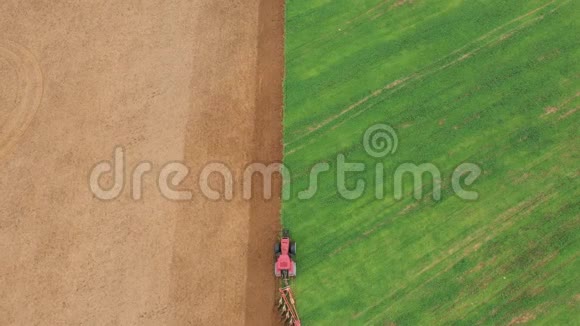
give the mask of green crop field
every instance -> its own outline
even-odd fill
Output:
[[[298,277],[293,283],[304,325],[351,325],[514,324],[528,322],[550,325],[580,323],[580,212],[578,112],[580,101],[580,2],[571,0],[449,1],[402,0],[286,0],[286,66],[284,123],[285,163],[291,172],[291,198],[283,202],[283,222],[298,242]],[[394,199],[394,172],[401,163],[431,163],[442,172],[439,182],[424,174],[423,199],[413,199],[412,178],[404,177],[403,199]],[[392,126],[398,137],[396,152],[378,158],[368,155],[362,142],[366,128],[380,123]],[[465,201],[454,193],[450,179],[455,168],[464,161],[478,164],[482,171],[474,183],[463,187],[480,195],[476,201]],[[343,154],[348,162],[364,163],[366,171],[347,174],[346,187],[354,190],[357,180],[365,181],[365,190],[359,199],[345,199],[337,189],[337,154]],[[317,192],[312,199],[299,199],[298,194],[309,187],[310,169],[318,162],[330,163],[330,171],[320,173]],[[382,162],[384,176],[375,185],[375,166]],[[442,188],[440,201],[431,196],[436,184]],[[385,192],[381,199],[374,194],[377,184]]]

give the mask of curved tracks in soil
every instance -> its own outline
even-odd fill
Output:
[[[29,50],[22,46],[11,41],[4,40],[0,40],[0,58],[4,59],[15,71],[17,76],[16,97],[13,108],[6,108],[0,112],[5,112],[5,116],[0,116],[3,123],[0,128],[0,158],[16,144],[17,140],[22,136],[30,124],[40,104],[43,92],[43,78],[39,63]]]

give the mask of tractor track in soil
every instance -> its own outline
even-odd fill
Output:
[[[256,82],[258,86],[256,93],[256,125],[253,142],[254,146],[253,156],[255,160],[265,162],[282,162],[283,156],[282,124],[283,118],[284,39],[284,0],[261,0],[259,14],[258,54]],[[251,202],[250,217],[249,252],[247,263],[246,304],[246,325],[267,325],[269,319],[261,317],[271,315],[271,325],[277,325],[280,319],[278,313],[273,307],[273,303],[277,297],[277,280],[272,281],[273,267],[272,254],[272,247],[277,239],[280,229],[281,191],[281,178],[273,178],[273,199],[269,201],[261,200],[259,196]],[[262,194],[262,187],[255,188],[258,194]]]

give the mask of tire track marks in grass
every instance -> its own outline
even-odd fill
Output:
[[[438,265],[461,250],[465,249],[463,254],[459,256],[457,260],[460,260],[470,254],[482,245],[491,240],[514,224],[513,218],[517,216],[524,216],[535,210],[538,206],[555,197],[553,192],[550,196],[545,193],[541,193],[536,197],[523,201],[507,210],[499,216],[487,226],[479,229],[473,234],[471,234],[462,240],[450,249],[443,255],[421,270],[413,276],[416,278]],[[453,264],[451,264],[447,269],[451,268]],[[499,227],[489,227],[499,225]]]
[[[298,137],[284,144],[287,149],[286,155],[291,155],[300,150],[311,142],[305,143],[293,148],[290,146],[310,136],[314,133],[344,117],[344,120],[335,125],[333,129],[337,128],[346,122],[357,117],[379,103],[374,103],[357,111],[357,109],[372,100],[380,96],[388,96],[399,90],[411,82],[417,81],[435,74],[470,58],[485,48],[495,46],[507,40],[520,31],[530,26],[543,19],[546,14],[541,11],[552,4],[556,4],[556,0],[551,0],[543,5],[524,14],[500,26],[495,28],[472,41],[448,54],[429,65],[405,77],[401,78],[389,83],[345,108],[338,113],[327,118],[321,122],[315,125],[311,125],[301,132]],[[554,13],[562,4],[569,2],[565,0],[550,10],[549,13]],[[520,23],[518,25],[505,31],[504,30],[516,23]]]
[[[560,104],[556,107],[556,112],[561,109],[565,108],[573,101],[577,98],[580,97],[580,92],[578,92],[573,96],[571,97],[566,99]],[[558,117],[558,120],[562,120],[565,119],[576,112],[578,108],[579,107],[574,107],[562,114]]]
[[[492,233],[481,242],[478,240],[469,242],[463,241],[455,252],[459,252],[463,247],[463,253],[448,263],[447,267],[425,281],[421,281],[417,276],[410,280],[416,282],[411,291],[405,293],[402,286],[390,294],[386,299],[396,298],[400,300],[421,289],[425,285],[430,283],[450,270],[463,259],[479,249],[482,245],[492,240],[500,234],[506,231],[517,222],[531,215],[541,206],[550,203],[554,203],[554,198],[558,197],[558,193],[560,185],[555,185],[531,199],[525,200],[501,214],[510,223],[502,223],[499,228],[491,228],[500,218],[488,226],[478,230],[478,236],[480,240],[485,234]],[[525,297],[535,296],[543,291],[543,287],[535,288],[523,285],[530,284],[545,284],[548,280],[556,278],[555,273],[577,259],[578,253],[573,254],[573,257],[547,270],[540,271],[545,265],[555,260],[560,254],[560,250],[556,249],[543,256],[530,266],[534,272],[522,274],[515,283],[511,283],[507,287],[512,287],[514,292],[507,304],[511,304]],[[538,254],[534,251],[554,242],[550,238],[541,237],[536,245],[525,253],[515,257],[516,262],[523,257],[538,257]],[[504,272],[514,269],[510,267],[515,263],[511,257],[503,260],[502,265],[494,269]],[[568,229],[577,228],[578,222],[573,220],[568,223],[563,224],[555,229]],[[486,287],[490,279],[485,279],[475,284],[477,288]],[[492,298],[506,291],[506,288],[502,288],[498,292],[491,295]],[[483,264],[493,263],[497,261],[496,255]],[[384,315],[393,307],[389,305],[380,315]],[[559,209],[555,214],[559,216],[566,207]],[[369,323],[381,317],[377,314]],[[481,304],[487,304],[490,300],[484,300]],[[559,236],[552,232],[551,237]],[[451,306],[460,301],[460,297]],[[462,316],[468,315],[464,310]],[[470,310],[476,309],[473,305]],[[380,304],[372,306],[377,308]],[[473,269],[466,274],[472,273]]]
[[[568,267],[575,262],[580,254],[573,254],[570,258],[559,263],[553,267],[543,272],[536,271],[535,273],[526,273],[518,280],[517,284],[511,283],[493,294],[492,297],[501,296],[507,289],[514,290],[518,289],[518,284],[539,284],[538,286],[530,288],[531,287],[523,287],[521,290],[514,294],[512,298],[504,304],[496,306],[492,311],[490,315],[485,316],[477,322],[478,325],[488,322],[490,318],[493,318],[495,322],[502,317],[498,315],[503,309],[504,313],[503,319],[509,318],[509,316],[505,316],[505,311],[509,309],[509,306],[538,295],[545,291],[545,285],[556,278],[555,273]],[[546,311],[558,302],[546,301],[532,308],[531,311],[532,311],[539,315]],[[550,261],[554,261],[554,259],[560,253],[556,252],[551,254],[546,258]],[[489,304],[490,300],[486,300],[482,304]],[[537,270],[535,266],[533,270]],[[469,312],[475,308],[473,307]],[[512,318],[517,318],[517,316]]]
[[[545,108],[544,109],[544,113],[540,115],[540,118],[543,118],[553,114],[556,113],[562,109],[566,108],[568,104],[569,104],[578,97],[580,96],[580,92],[576,92],[575,94],[563,100],[560,104],[556,105],[549,106]],[[558,118],[558,120],[562,120],[567,114],[570,114],[570,111],[572,111],[576,109],[577,108],[573,108],[573,109],[563,114]]]
[[[508,39],[517,32],[525,28],[542,19],[544,16],[542,15],[520,25],[501,34],[494,39],[470,51],[463,53],[461,52],[478,42],[484,41],[491,37],[497,32],[515,23],[520,22],[556,1],[552,0],[544,5],[516,18],[505,24],[498,27],[461,47],[426,67],[412,74],[401,79],[396,80],[379,89],[375,90],[371,94],[352,104],[337,114],[326,119],[317,125],[308,127],[306,132],[294,140],[284,145],[288,146],[308,136],[362,105],[366,103],[370,100],[379,96],[386,91],[395,89],[388,96],[403,87],[406,86],[407,82],[419,80],[446,69],[471,57],[482,49],[488,46],[494,46]],[[357,112],[343,121],[336,125],[333,129],[358,116],[377,104],[372,105]],[[429,68],[450,58],[456,55],[460,56],[450,62],[434,68]],[[289,155],[304,147],[300,146],[286,153]],[[554,12],[556,8],[549,12]]]
[[[561,120],[565,119],[576,112],[578,109],[579,108],[574,108],[572,109],[567,112],[563,114],[559,117],[559,120]]]
[[[558,194],[552,191],[553,187],[547,191],[529,199],[525,200],[506,210],[490,223],[485,226],[480,228],[473,233],[458,242],[448,250],[441,256],[414,274],[409,282],[419,282],[422,275],[444,262],[452,260],[447,266],[420,284],[427,284],[448,271],[459,261],[476,251],[483,245],[492,240],[498,235],[513,225],[517,219],[528,215],[542,204],[553,198]],[[395,297],[399,299],[410,295],[418,290],[421,286],[417,286],[410,290],[404,293],[406,287],[401,286],[391,292],[375,304],[359,312],[351,318],[354,320],[358,319]],[[389,304],[386,309],[367,322],[367,324],[372,324],[385,315],[393,306]]]

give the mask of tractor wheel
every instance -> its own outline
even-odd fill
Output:
[[[296,242],[291,242],[290,247],[290,249],[289,250],[292,255],[296,255]]]
[[[279,242],[275,244],[274,249],[274,253],[278,255],[281,253],[281,249],[280,244]]]

